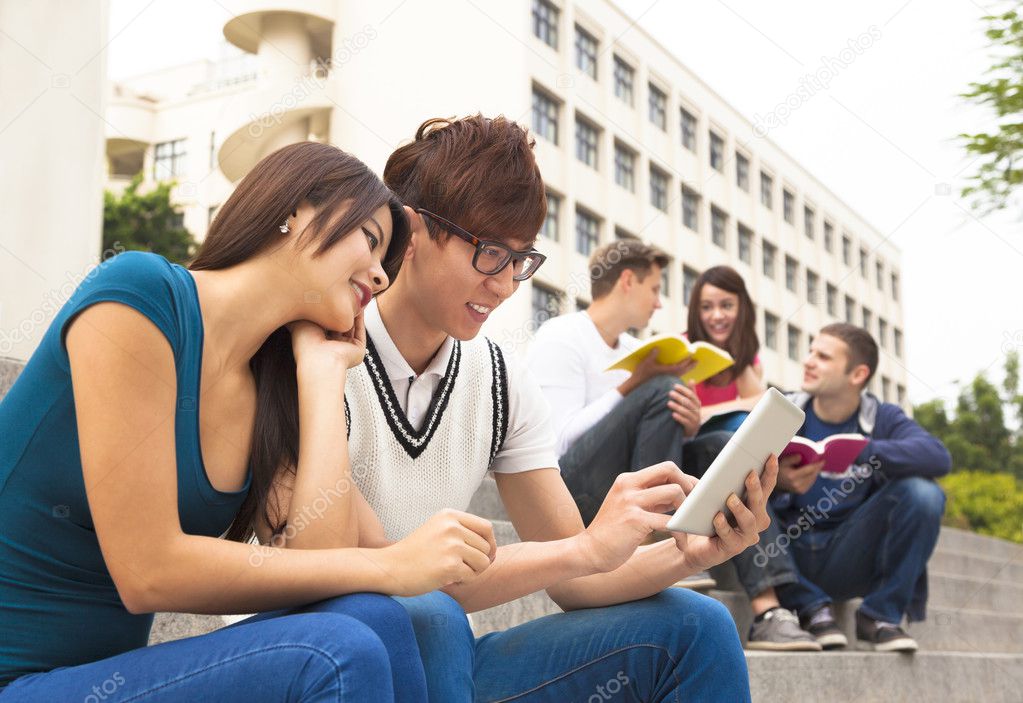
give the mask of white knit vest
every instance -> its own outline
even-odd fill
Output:
[[[367,339],[367,353],[363,364],[350,370],[346,382],[345,405],[353,479],[382,522],[388,540],[402,539],[442,508],[465,510],[504,441],[508,420],[508,395],[506,365],[498,345],[483,337],[466,342],[454,341],[447,369],[435,392],[420,430],[414,429],[403,412],[371,339]]]

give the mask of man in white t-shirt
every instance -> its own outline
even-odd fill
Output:
[[[508,119],[474,116],[458,120],[431,120],[389,158],[383,178],[410,208],[412,237],[400,275],[366,312],[367,363],[350,371],[345,391],[354,477],[359,489],[359,544],[382,545],[405,536],[438,509],[464,510],[487,472],[492,470],[502,499],[522,542],[497,548],[492,565],[478,577],[448,586],[444,593],[403,600],[413,619],[433,701],[513,699],[584,700],[595,691],[629,690],[632,699],[749,700],[748,674],[733,622],[721,604],[693,592],[666,588],[681,578],[721,562],[754,543],[768,519],[765,504],[777,474],[776,462],[770,462],[760,480],[751,472],[746,505],[734,497],[728,507],[734,527],[720,514],[715,538],[681,536],[641,547],[652,531],[665,528],[667,515],[696,483],[672,464],[662,462],[618,480],[588,527],[583,522],[557,468],[549,408],[533,378],[478,332],[485,318],[537,270],[545,258],[532,247],[546,211],[544,188],[526,131]],[[463,614],[508,602],[543,589],[566,611],[474,640]]]
[[[700,402],[692,388],[678,380],[692,365],[691,360],[673,366],[658,364],[653,351],[631,372],[604,369],[642,343],[626,330],[646,328],[654,312],[660,307],[661,273],[670,260],[664,251],[635,239],[622,239],[597,249],[589,261],[592,303],[588,309],[550,319],[539,328],[527,361],[551,406],[561,471],[586,523],[593,519],[618,474],[669,460],[700,477],[729,438],[730,432],[712,432],[696,436],[700,426]]]

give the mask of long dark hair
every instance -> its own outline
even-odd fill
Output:
[[[739,309],[735,324],[725,347],[735,361],[734,366],[727,370],[730,379],[735,379],[752,363],[759,350],[759,341],[755,328],[756,313],[754,305],[747,291],[743,278],[735,269],[727,266],[714,266],[703,272],[695,281],[690,296],[687,337],[691,341],[704,341],[713,342],[703,325],[700,316],[700,304],[703,285],[709,284],[738,296],[739,302]]]
[[[279,226],[306,200],[317,212],[302,234],[304,246],[316,245],[314,257],[324,253],[385,205],[390,209],[393,225],[392,237],[382,265],[390,280],[395,280],[410,237],[409,223],[399,200],[363,162],[335,147],[313,142],[301,142],[284,147],[261,160],[236,188],[216,216],[190,270],[217,270],[237,265],[282,242]],[[242,542],[251,538],[258,511],[275,531],[283,526],[279,508],[272,514],[267,500],[276,474],[281,468],[296,470],[298,458],[298,405],[296,367],[289,333],[282,327],[274,331],[250,361],[257,392],[257,406],[249,462],[252,477],[249,492],[225,537]],[[341,209],[345,213],[334,225],[330,224]]]

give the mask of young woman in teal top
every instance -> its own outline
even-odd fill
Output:
[[[94,269],[63,307],[0,408],[0,703],[45,700],[426,700],[422,666],[405,609],[383,594],[416,596],[485,570],[495,550],[489,522],[462,513],[442,512],[400,543],[375,549],[359,545],[359,513],[369,508],[351,483],[342,397],[347,369],[361,362],[366,347],[361,311],[396,273],[409,237],[406,215],[399,203],[362,162],[333,147],[308,142],[283,148],[258,164],[225,203],[189,271],[152,254],[126,252]],[[153,614],[163,611],[221,614],[258,612],[262,614],[204,636],[146,647]],[[294,496],[286,515],[276,509],[275,489],[285,482]],[[304,530],[316,520],[332,529]]]

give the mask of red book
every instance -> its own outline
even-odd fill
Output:
[[[794,437],[782,452],[779,458],[795,454],[800,456],[801,460],[800,465],[822,461],[826,461],[821,471],[829,473],[843,473],[869,443],[869,438],[856,433],[846,433],[833,435],[823,440],[816,442],[800,436]]]

